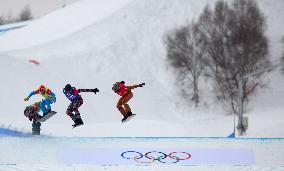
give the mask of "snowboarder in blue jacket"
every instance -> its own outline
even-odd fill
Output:
[[[56,102],[56,97],[54,93],[48,88],[43,85],[42,85],[36,90],[31,92],[31,93],[23,100],[28,101],[30,97],[36,94],[40,94],[41,95],[44,97],[44,101],[43,99],[42,102],[39,107],[41,111],[42,111],[44,115],[51,111],[51,106],[49,105]]]

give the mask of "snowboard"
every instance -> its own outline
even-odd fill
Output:
[[[132,119],[136,114],[131,114],[131,115],[126,118],[127,119],[123,119],[121,120],[123,124],[124,123],[125,123]]]
[[[79,124],[75,126],[71,125],[73,126],[72,130],[73,129],[82,125],[84,124]]]
[[[35,122],[44,122],[51,117],[57,113],[58,112],[52,111],[50,111],[50,112],[43,116],[39,119]]]

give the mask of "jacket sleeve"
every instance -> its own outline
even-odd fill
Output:
[[[55,97],[55,94],[52,92],[49,94],[54,97]]]
[[[130,86],[126,86],[130,89],[134,89],[139,87],[139,85],[134,85]]]
[[[29,98],[34,95],[39,93],[36,91],[32,91],[28,96]]]
[[[74,94],[79,94],[80,93],[80,89],[77,90],[74,86],[73,91]]]
[[[82,92],[94,92],[94,89],[78,89],[79,93]]]
[[[55,104],[56,101],[56,97],[54,93],[52,91],[50,94],[50,98],[52,99]]]

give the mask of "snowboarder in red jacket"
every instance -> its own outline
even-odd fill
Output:
[[[129,105],[127,104],[129,101],[133,96],[133,94],[131,90],[136,88],[138,87],[142,87],[146,84],[145,83],[137,84],[139,85],[126,86],[124,81],[120,81],[122,82],[117,82],[113,85],[112,90],[116,93],[121,96],[117,103],[117,107],[120,112],[123,116],[122,122],[124,122],[129,116],[133,115],[131,111],[131,109]]]

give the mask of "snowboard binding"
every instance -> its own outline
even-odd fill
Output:
[[[136,115],[137,114],[133,114],[131,111],[127,113],[121,121],[123,122],[121,123],[124,123],[128,121]]]

